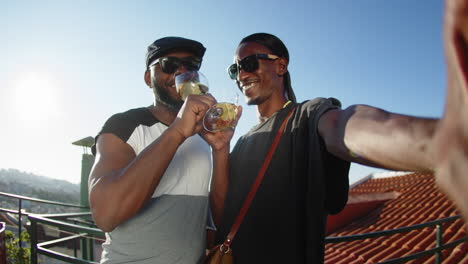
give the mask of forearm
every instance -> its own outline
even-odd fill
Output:
[[[153,193],[179,146],[185,139],[170,129],[168,129],[163,134],[129,162],[114,162],[117,164],[126,164],[122,167],[108,168],[100,171],[99,167],[93,170],[90,180],[90,204],[93,215],[98,226],[105,231],[109,231],[115,228],[119,224],[133,216],[139,211],[146,201],[150,199]],[[112,153],[112,155],[103,155],[115,157],[117,153]],[[112,162],[107,162],[107,164],[115,164]]]
[[[343,139],[338,151],[338,156],[348,160],[366,165],[394,170],[413,171],[432,171],[434,168],[434,157],[432,141],[437,123],[437,119],[421,118],[391,113],[377,108],[363,105],[356,105],[343,110],[337,119],[337,131],[343,135],[337,137]]]
[[[228,178],[229,172],[229,145],[227,148],[223,150],[217,151],[213,150],[213,172],[210,189],[210,203],[213,216],[216,225],[219,226],[222,220],[222,216],[224,208],[224,203],[226,195],[229,182]]]
[[[366,106],[357,106],[355,114],[350,119],[346,127],[349,132],[345,134],[344,142],[352,154],[366,164],[372,165],[376,165],[380,167],[394,170],[415,171],[432,171],[434,162],[431,144],[434,133],[437,123],[436,119],[420,118],[390,113],[380,109],[373,108]]]

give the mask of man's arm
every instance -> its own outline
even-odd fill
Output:
[[[209,193],[210,209],[216,226],[219,227],[222,222],[222,218],[224,209],[224,204],[229,183],[229,164],[230,142],[234,133],[234,130],[225,130],[212,133],[205,130],[202,130],[200,134],[211,147],[212,151],[213,168],[210,186],[210,195]],[[215,240],[215,232],[212,230],[207,230],[207,248],[211,248]],[[242,114],[242,107],[238,105],[238,110],[235,125],[236,126],[239,119]]]
[[[225,150],[213,150],[213,174],[210,186],[210,205],[212,212],[214,221],[217,227],[219,226],[222,220],[222,215],[224,208],[224,203],[227,191],[228,186],[229,164],[228,160],[229,158],[229,149]]]
[[[97,143],[97,151],[96,162],[91,172],[89,181],[90,199],[90,205],[93,217],[98,227],[107,232],[113,230],[117,225],[135,215],[152,195],[161,178],[173,157],[177,149],[184,140],[183,136],[172,130],[168,129],[155,141],[144,150],[140,155],[136,156],[132,148],[116,136],[111,134],[104,134],[99,137]]]
[[[212,133],[202,130],[201,136],[210,144],[212,150],[213,166],[213,170],[210,188],[210,204],[214,220],[216,225],[219,226],[222,220],[222,215],[224,208],[224,203],[229,182],[228,178],[229,172],[229,164],[230,142],[234,134],[234,130],[225,130]],[[235,121],[236,125],[242,113],[242,107],[238,106],[237,116]]]
[[[437,119],[421,118],[391,113],[374,107],[363,105],[354,105],[342,110],[331,110],[322,115],[319,121],[319,132],[325,143],[327,150],[336,156],[346,160],[359,163],[364,165],[394,170],[413,171],[430,171],[434,169],[434,157],[432,145],[432,140],[437,123]]]
[[[186,101],[177,118],[163,134],[136,156],[132,148],[113,134],[104,134],[99,137],[97,143],[97,152],[96,161],[90,174],[89,183],[89,198],[92,215],[98,227],[107,232],[112,230],[118,225],[136,214],[150,198],[178,148],[186,138],[190,137],[201,129],[200,121],[206,111],[212,103],[213,99],[205,98],[201,96]]]
[[[319,129],[320,133],[325,140],[329,151],[340,157],[367,165],[399,170],[434,170],[438,184],[455,202],[465,219],[468,219],[468,153],[468,4],[467,0],[446,0],[444,18],[444,43],[447,71],[447,91],[444,115],[440,121],[398,115],[364,106],[354,106],[342,111],[337,110],[326,113],[320,121]]]
[[[468,220],[468,104],[468,1],[464,0],[445,0],[444,28],[444,43],[447,73],[447,83],[444,114],[436,133],[434,142],[436,150],[436,179],[438,184],[456,204],[467,222]]]

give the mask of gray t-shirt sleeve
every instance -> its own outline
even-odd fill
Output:
[[[341,159],[328,152],[326,149],[325,143],[318,133],[318,123],[323,114],[331,110],[341,108],[341,102],[334,98],[316,98],[315,113],[309,120],[309,131],[311,134],[315,133],[318,135],[319,145],[321,146],[323,158],[324,166],[325,204],[325,208],[329,214],[335,214],[341,211],[345,206],[348,200],[349,184],[348,174],[350,166],[350,162]]]

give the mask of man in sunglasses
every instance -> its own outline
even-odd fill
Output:
[[[289,57],[288,50],[280,39],[270,34],[258,33],[244,38],[237,47],[234,63],[228,69],[229,76],[234,80],[246,98],[247,104],[256,106],[260,123],[238,140],[229,157],[229,185],[224,207],[223,221],[217,233],[217,243],[222,243],[229,232],[268,152],[278,129],[289,113],[293,111],[260,186],[231,244],[236,263],[322,263],[324,259],[324,241],[327,215],[337,213],[346,205],[348,194],[348,174],[350,162],[394,170],[409,171],[432,171],[434,162],[431,143],[437,120],[400,115],[365,105],[354,105],[342,110],[339,100],[332,98],[318,98],[297,104],[292,88],[288,69]]]
[[[103,245],[101,263],[163,263],[196,263],[203,254],[206,247],[206,225],[208,218],[208,193],[211,175],[211,196],[216,198],[211,206],[216,207],[217,202],[225,193],[225,179],[220,178],[216,165],[228,162],[229,143],[234,131],[226,131],[207,134],[202,129],[201,121],[204,114],[216,100],[210,95],[191,95],[183,102],[176,91],[174,79],[177,74],[190,70],[199,70],[206,47],[196,41],[179,37],[165,37],[157,40],[148,47],[144,79],[149,88],[153,90],[154,103],[147,107],[143,107],[116,114],[109,118],[96,137],[96,142],[92,149],[96,159],[89,181],[89,198],[92,215],[98,227],[106,232],[106,241]],[[213,159],[215,167],[211,168]]]

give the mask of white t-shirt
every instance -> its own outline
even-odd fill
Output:
[[[170,264],[174,263],[193,264],[199,260],[205,250],[209,183],[211,175],[211,158],[209,146],[200,136],[196,135],[187,139],[178,149],[154,192],[151,200],[142,208],[138,214],[115,228],[112,232],[106,233],[106,241],[103,245],[101,263],[127,263],[150,264],[159,263]],[[112,133],[131,146],[137,155],[156,139],[167,129],[166,125],[157,120],[147,108],[137,108],[113,116],[107,121],[98,135],[106,133]]]

